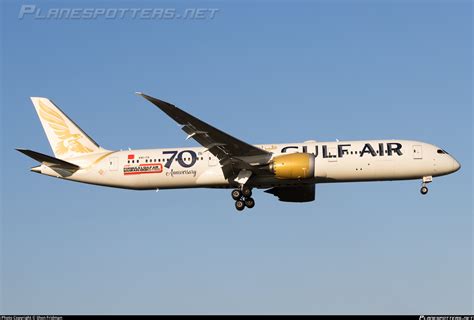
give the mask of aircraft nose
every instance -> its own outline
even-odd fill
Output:
[[[452,166],[453,172],[454,172],[458,171],[461,167],[461,165],[458,161],[453,158],[452,161]]]

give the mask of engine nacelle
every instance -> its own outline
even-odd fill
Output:
[[[314,155],[307,153],[293,153],[277,156],[271,161],[269,167],[271,172],[279,179],[302,179],[313,178],[315,173],[315,160]]]

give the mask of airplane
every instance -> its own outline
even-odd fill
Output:
[[[380,140],[319,142],[312,140],[298,143],[253,145],[240,140],[214,127],[171,104],[140,92],[136,93],[149,101],[178,123],[187,135],[186,139],[195,139],[202,147],[125,150],[115,151],[102,148],[50,100],[42,97],[31,97],[32,101],[55,156],[51,156],[27,149],[15,149],[41,163],[30,170],[34,172],[62,179],[103,186],[139,190],[151,190],[189,188],[229,188],[237,210],[241,211],[245,208],[253,208],[255,204],[252,194],[253,188],[262,189],[285,202],[309,202],[315,200],[315,184],[325,183],[421,179],[421,194],[428,194],[427,184],[437,177],[456,172],[462,165],[445,150],[434,145],[418,141],[400,140]]]

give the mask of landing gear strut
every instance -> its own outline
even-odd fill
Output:
[[[427,183],[433,182],[432,181],[432,176],[425,176],[427,177],[423,177],[422,182],[422,186],[420,190],[420,191],[422,195],[426,195],[428,192],[429,191],[427,185],[426,187]]]
[[[232,190],[231,195],[234,200],[236,200],[235,204],[236,210],[241,211],[245,209],[245,207],[249,208],[249,209],[254,207],[255,205],[255,201],[252,197],[251,199],[252,192],[252,188],[251,188],[247,186],[243,186],[239,189],[236,189]]]

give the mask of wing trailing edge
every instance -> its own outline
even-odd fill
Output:
[[[249,170],[253,172],[257,172],[259,168],[252,164],[262,165],[267,163],[271,157],[272,153],[252,145],[236,138],[227,133],[220,130],[197,118],[172,104],[156,98],[147,95],[141,92],[135,92],[152,103],[180,125],[182,126],[182,130],[187,133],[187,139],[192,138],[204,147],[211,153],[219,159],[225,178],[231,178],[237,176],[241,169]]]

